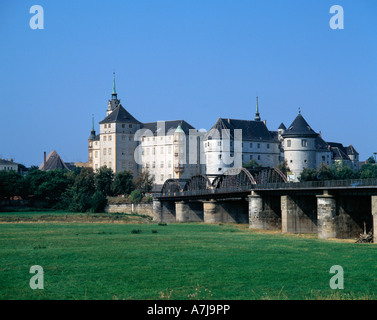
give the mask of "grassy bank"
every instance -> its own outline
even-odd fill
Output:
[[[0,256],[1,260],[0,299],[216,299],[375,299],[377,295],[377,247],[372,244],[357,244],[338,241],[317,240],[313,234],[304,236],[254,232],[249,230],[246,225],[169,224],[165,227],[154,224],[141,224],[15,223],[0,224]],[[29,286],[31,265],[41,265],[44,269],[45,290],[32,290]],[[329,272],[332,265],[341,265],[344,270],[344,290],[330,290],[329,281],[332,276]]]

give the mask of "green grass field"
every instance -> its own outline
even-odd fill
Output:
[[[288,299],[375,299],[377,295],[377,246],[372,244],[356,244],[348,242],[318,240],[315,235],[285,235],[277,233],[263,233],[249,230],[246,225],[169,224],[165,226],[149,223],[142,224],[110,223],[52,223],[8,223],[0,223],[0,299]],[[44,290],[32,290],[28,284],[32,276],[29,272],[31,265],[41,265],[44,270]],[[329,280],[333,275],[328,272],[333,264],[344,268],[344,290],[330,290]]]

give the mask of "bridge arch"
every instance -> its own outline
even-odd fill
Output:
[[[161,188],[161,193],[172,193],[181,192],[183,191],[182,186],[182,184],[184,184],[186,180],[172,179],[167,179],[163,185],[162,190]]]
[[[250,171],[254,178],[257,184],[276,183],[281,183],[288,182],[286,177],[282,172],[282,171],[275,167],[267,167],[265,168],[261,168],[251,169]]]
[[[247,169],[243,168],[229,168],[223,175],[216,177],[213,181],[213,187],[217,189],[236,188],[251,188],[252,185],[257,183],[252,175]]]
[[[201,190],[212,189],[212,185],[210,180],[209,179],[206,175],[200,174],[202,175],[197,175],[188,180],[183,189],[183,191],[194,191]]]

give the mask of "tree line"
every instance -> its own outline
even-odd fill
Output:
[[[340,163],[329,166],[323,165],[317,170],[313,169],[304,169],[301,174],[299,178],[299,182],[308,181],[338,180],[363,179],[368,179],[377,178],[377,166],[373,157],[369,157],[366,163],[361,166],[360,170],[355,171],[346,165]]]
[[[150,192],[155,178],[147,171],[143,171],[138,177],[134,178],[131,171],[123,171],[114,173],[111,168],[103,167],[95,171],[91,168],[76,168],[71,171],[59,169],[47,171],[41,171],[36,167],[32,167],[26,176],[22,175],[15,171],[0,171],[0,199],[5,199],[9,200],[17,197],[37,203],[41,206],[56,209],[67,210],[75,212],[102,212],[107,204],[107,197],[111,196],[126,195],[132,202],[137,202],[141,201],[143,194]]]

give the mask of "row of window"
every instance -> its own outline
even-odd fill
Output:
[[[243,148],[247,146],[251,149],[256,146],[256,148],[260,149],[261,147],[261,143],[247,143],[241,142],[242,148]],[[218,141],[217,144],[217,146],[222,146],[222,141]],[[205,147],[209,147],[210,146],[210,142],[206,142],[208,143],[205,143]],[[266,145],[267,149],[270,149],[270,145],[268,142]],[[233,141],[230,141],[230,147],[233,147]]]
[[[104,128],[106,129],[107,128],[111,128],[111,123],[107,124],[104,124]],[[126,128],[126,124],[122,124],[122,128]],[[132,128],[132,124],[128,124],[128,128]]]
[[[151,166],[149,162],[147,162],[143,165],[147,168],[156,168],[156,163],[154,160],[151,164]],[[164,163],[165,162],[161,161],[159,166],[161,167],[159,168],[164,168]],[[168,168],[171,168],[172,167],[172,163],[170,160],[168,163]]]
[[[308,145],[307,140],[305,139],[301,139],[301,146],[303,147],[307,147]],[[291,147],[291,140],[287,140],[287,147]]]

